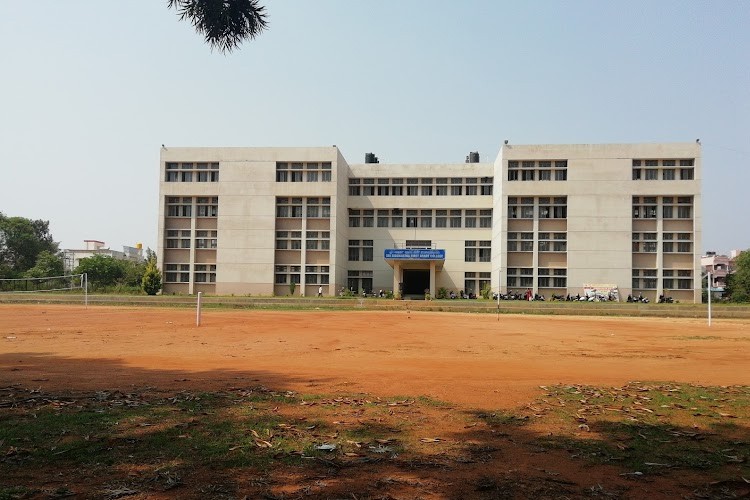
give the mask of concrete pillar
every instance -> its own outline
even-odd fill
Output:
[[[394,297],[398,296],[399,292],[399,285],[401,278],[401,267],[399,262],[394,262],[393,273],[393,289],[392,287]]]
[[[430,271],[429,280],[430,296],[434,298],[436,291],[435,287],[436,275],[435,277],[436,271],[436,261],[430,261]]]

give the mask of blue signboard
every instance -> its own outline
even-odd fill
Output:
[[[445,260],[445,249],[385,249],[384,254],[384,258],[387,260]]]

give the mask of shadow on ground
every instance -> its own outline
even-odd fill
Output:
[[[724,388],[678,399],[674,385],[633,386],[617,390],[613,400],[596,401],[596,389],[577,387],[540,389],[539,398],[513,411],[460,407],[416,395],[382,398],[375,394],[354,394],[331,390],[323,378],[303,382],[279,373],[216,370],[207,372],[139,369],[108,359],[74,359],[38,354],[0,354],[0,498],[258,498],[277,499],[318,498],[379,499],[603,498],[736,498],[750,495],[750,478],[747,416],[724,413],[748,396],[747,388]],[[309,381],[310,392],[303,394],[287,389]],[[659,395],[672,398],[665,403],[654,398]]]

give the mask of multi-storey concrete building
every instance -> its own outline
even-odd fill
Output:
[[[464,164],[380,164],[374,155],[367,155],[365,164],[348,164],[337,148],[162,148],[161,167],[158,255],[164,277],[164,293],[288,295],[294,282],[295,294],[316,295],[321,286],[326,296],[345,288],[357,291],[393,290],[395,294],[435,294],[439,288],[476,294],[484,288],[505,291],[529,289],[540,296],[583,294],[587,289],[618,289],[620,296],[641,294],[654,299],[662,293],[684,301],[700,301],[701,177],[700,145],[696,143],[672,144],[594,145],[504,145],[494,163],[479,163],[478,153],[471,153]]]

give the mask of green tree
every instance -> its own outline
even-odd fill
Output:
[[[8,217],[0,212],[0,277],[21,277],[27,271],[36,265],[37,258],[41,252],[46,251],[56,255],[59,250],[58,243],[54,242],[49,230],[49,221],[33,220],[21,217]]]
[[[105,255],[95,255],[93,256],[81,259],[78,266],[75,270],[76,274],[86,273],[88,282],[93,289],[119,285],[123,283],[127,273],[128,262]]]
[[[732,302],[746,302],[750,301],[750,250],[745,250],[735,260],[733,272],[727,276],[727,294]]]
[[[162,278],[161,273],[157,267],[155,258],[147,260],[142,280],[142,290],[149,295],[156,295],[162,286]]]
[[[37,278],[62,276],[64,273],[64,264],[62,258],[58,255],[54,254],[48,250],[44,250],[38,254],[35,266],[25,272],[25,277]]]
[[[256,37],[268,27],[267,15],[264,7],[259,5],[257,0],[168,0],[168,8],[175,8],[178,13],[180,20],[188,20],[199,34],[203,35],[206,43],[223,53],[230,52],[238,47],[243,41]]]

